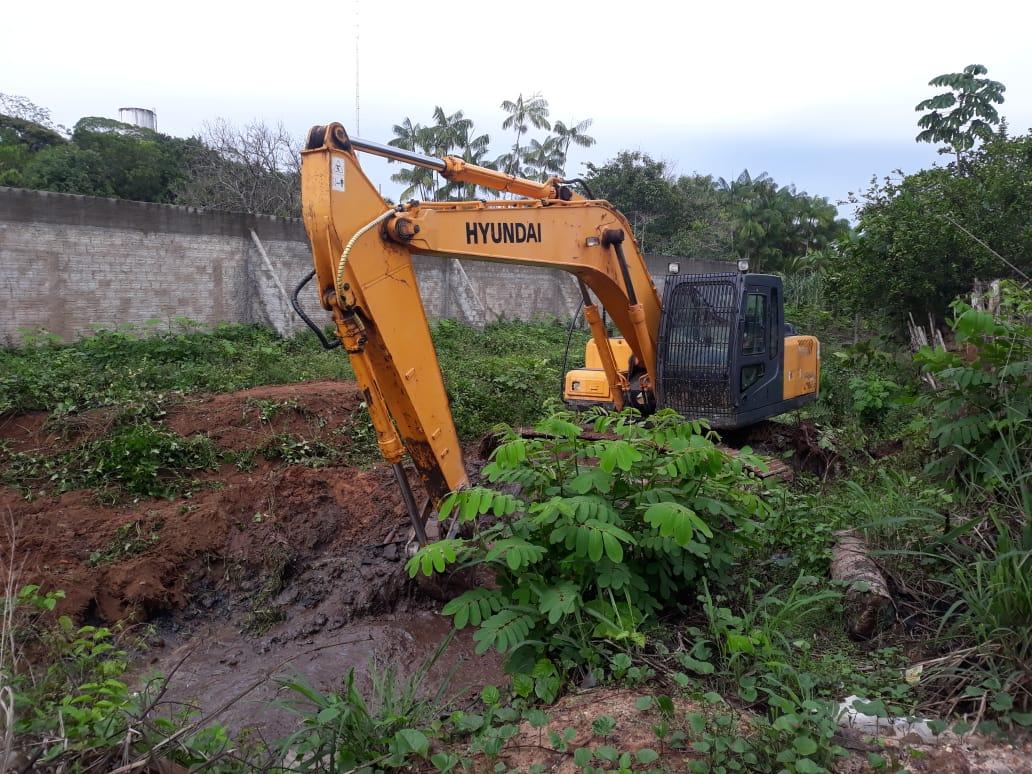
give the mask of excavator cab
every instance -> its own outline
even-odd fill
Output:
[[[783,285],[779,276],[730,272],[668,276],[664,287],[663,312],[657,350],[657,380],[654,406],[647,405],[635,387],[639,381],[633,358],[620,338],[611,340],[612,349],[631,388],[628,403],[646,411],[668,407],[689,418],[705,418],[713,428],[731,429],[747,426],[816,400],[818,390],[820,361],[819,342],[815,337],[794,335],[784,321]],[[609,390],[593,340],[587,345],[584,369],[576,369],[566,376],[565,400],[574,408],[605,404]]]

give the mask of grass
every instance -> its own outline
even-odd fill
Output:
[[[262,385],[291,383],[309,380],[354,378],[346,356],[339,351],[324,351],[307,332],[283,340],[269,329],[254,325],[222,324],[206,329],[183,320],[172,328],[102,330],[69,345],[49,336],[29,336],[21,347],[0,350],[0,413],[45,410],[60,416],[103,406],[158,405],[183,394],[229,392]],[[461,433],[468,438],[500,421],[521,421],[539,415],[544,399],[558,395],[567,328],[555,322],[495,322],[480,330],[450,321],[440,321],[433,326],[433,337]],[[281,402],[257,402],[252,406],[266,420],[290,406]],[[582,361],[586,332],[578,331],[571,348],[571,364]]]
[[[282,340],[272,330],[253,325],[223,324],[208,329],[183,321],[167,330],[137,329],[102,330],[69,345],[47,336],[29,337],[20,348],[0,350],[0,413],[45,410],[61,416],[103,406],[119,406],[155,402],[159,404],[180,395],[206,392],[223,393],[261,385],[330,378],[345,379],[353,377],[346,358],[338,351],[328,353],[304,335]]]
[[[717,690],[761,718],[749,752],[735,752],[731,726],[716,724],[724,709],[694,720],[715,766],[720,755],[785,763],[792,754],[829,763],[836,757],[829,734],[835,722],[828,708],[852,692],[871,700],[881,713],[967,713],[987,730],[1032,724],[1027,630],[1032,616],[1032,537],[1021,499],[939,478],[922,468],[931,451],[928,410],[909,398],[920,389],[915,368],[888,340],[870,337],[853,346],[851,326],[842,324],[825,337],[821,402],[782,420],[814,422],[822,444],[846,460],[843,476],[822,481],[802,475],[794,486],[766,494],[771,509],[746,564],[737,566],[722,588],[693,589],[684,596],[686,618],[649,632],[647,648],[618,653],[595,678],[713,698]],[[40,337],[17,349],[0,351],[0,412],[49,410],[53,426],[74,428],[83,411],[114,407],[106,432],[62,451],[33,457],[0,446],[5,481],[29,491],[86,487],[110,497],[172,496],[189,490],[204,471],[226,461],[204,436],[185,441],[161,424],[163,407],[189,393],[221,392],[274,383],[352,377],[344,355],[322,350],[306,336],[284,341],[256,326],[228,325],[205,331],[184,323],[169,330],[102,332],[71,345]],[[499,322],[478,330],[444,320],[432,329],[457,427],[463,440],[471,441],[500,423],[531,424],[558,395],[567,330],[551,322]],[[897,627],[864,644],[847,638],[837,599],[839,590],[826,581],[835,529],[861,529],[897,596]],[[340,444],[283,434],[234,459],[244,467],[257,455],[294,465],[356,464],[376,457],[376,439],[363,408],[339,432]],[[350,685],[336,694],[312,697],[323,717],[303,716],[293,742],[311,745],[310,766],[327,754],[322,742],[348,712],[358,719],[368,707]],[[469,743],[481,755],[497,755],[519,714],[534,708],[535,680],[513,682],[512,708],[492,698]],[[372,748],[386,758],[425,757],[424,732],[447,740],[469,738],[469,717],[453,726],[434,720],[380,734]],[[160,526],[129,523],[90,561],[99,565],[147,550]],[[254,596],[248,626],[257,635],[283,615],[270,601],[278,590],[276,579]],[[246,408],[267,424],[280,412],[298,409],[292,402],[252,401]],[[568,368],[580,364],[586,333],[575,332]],[[870,454],[874,446],[892,441],[903,451],[883,459]],[[435,764],[441,771],[464,756],[440,751]],[[820,322],[828,313],[806,308],[793,318]],[[79,689],[65,683],[49,695],[50,704]],[[926,665],[917,682],[903,679],[905,668]],[[799,287],[796,298],[819,295],[819,287]],[[97,639],[89,631],[65,636],[72,641]],[[672,738],[664,731],[659,748]]]
[[[353,379],[347,357],[339,351],[325,352],[307,332],[286,340],[261,327],[231,323],[204,328],[183,320],[167,328],[155,326],[101,331],[67,345],[50,336],[30,336],[21,347],[0,350],[0,414],[48,410],[48,426],[72,437],[88,411],[102,409],[109,413],[102,434],[63,451],[20,454],[0,445],[1,481],[30,495],[90,488],[108,502],[131,497],[175,497],[198,487],[197,476],[227,461],[244,468],[252,464],[256,453],[271,461],[318,467],[334,464],[364,464],[379,458],[375,435],[365,409],[360,407],[332,443],[281,433],[254,450],[222,454],[204,435],[183,439],[160,423],[166,408],[188,394],[229,392],[257,386],[321,379]],[[554,322],[496,322],[481,331],[446,320],[433,325],[433,335],[457,427],[463,440],[475,440],[499,423],[525,424],[540,415],[547,400],[558,398],[567,328]],[[250,400],[245,408],[265,424],[284,411],[298,411],[297,401]],[[570,363],[581,362],[586,333],[577,330],[571,349]]]

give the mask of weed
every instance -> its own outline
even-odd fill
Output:
[[[366,464],[373,460],[379,459],[380,455],[376,433],[364,404],[351,414],[348,424],[338,430],[342,445],[342,452],[348,464]]]
[[[160,532],[164,525],[161,521],[152,525],[149,530],[145,529],[142,520],[134,520],[117,528],[114,536],[110,542],[103,550],[92,552],[88,559],[88,565],[94,567],[103,564],[116,562],[143,553],[160,540]]]
[[[294,556],[288,549],[276,549],[265,559],[265,579],[261,587],[250,599],[250,610],[244,619],[243,630],[253,636],[260,636],[285,619],[286,615],[282,608],[272,602],[273,598],[282,590]],[[252,523],[259,524],[266,520],[268,514],[258,513],[252,519]]]
[[[245,414],[248,409],[253,409],[257,414],[259,421],[263,423],[270,423],[274,417],[285,411],[301,412],[302,408],[296,400],[285,401],[281,401],[270,399],[263,399],[249,398],[245,403]]]
[[[923,348],[915,358],[941,385],[941,389],[926,400],[934,419],[932,435],[937,444],[938,457],[929,467],[930,472],[946,476],[959,475],[963,480],[992,492],[1003,490],[1028,519],[1032,511],[1032,341],[1032,290],[1005,281],[1001,286],[1001,313],[995,316],[986,311],[972,308],[959,299],[952,306],[956,316],[951,323],[957,342],[965,348],[964,354]]]
[[[140,423],[118,427],[104,437],[81,444],[69,451],[47,456],[20,454],[11,455],[3,475],[4,482],[27,491],[43,488],[52,488],[59,492],[82,488],[97,489],[106,499],[113,500],[129,495],[140,497],[169,497],[197,486],[194,479],[184,474],[213,469],[218,463],[218,454],[212,442],[205,436],[181,437],[163,427],[145,421]]]
[[[161,680],[152,681],[141,691],[131,690],[124,678],[128,664],[128,655],[116,646],[112,630],[91,626],[76,627],[68,617],[52,618],[52,613],[63,594],[57,590],[43,594],[38,586],[24,586],[14,598],[4,598],[5,614],[10,611],[20,648],[33,650],[37,668],[19,671],[17,653],[3,667],[13,689],[15,716],[14,733],[20,747],[34,763],[30,766],[58,770],[111,770],[138,758],[146,758],[152,750],[166,744],[163,754],[170,763],[190,767],[226,754],[230,739],[225,729],[213,725],[192,734],[176,733],[190,725],[188,712],[165,716],[158,710],[162,686]],[[171,734],[181,737],[175,745],[166,745]],[[227,765],[222,771],[244,770]]]
[[[302,438],[291,434],[280,434],[268,439],[258,451],[268,460],[273,461],[278,460],[293,465],[301,465],[318,468],[333,464],[340,459],[341,451],[321,441]]]
[[[281,704],[299,716],[300,728],[277,745],[292,763],[291,771],[343,772],[402,766],[410,757],[429,758],[430,742],[423,731],[442,710],[448,681],[443,681],[435,691],[426,697],[423,685],[428,673],[452,641],[447,637],[407,680],[400,679],[393,665],[382,666],[374,664],[370,667],[371,697],[368,701],[356,687],[354,668],[349,670],[339,691],[328,693],[320,692],[302,678],[280,680],[280,686],[293,695]]]

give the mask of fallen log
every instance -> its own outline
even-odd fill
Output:
[[[857,639],[869,639],[877,633],[885,621],[890,620],[889,610],[894,606],[885,579],[877,565],[870,557],[864,539],[854,530],[843,530],[835,533],[836,542],[833,547],[830,573],[832,580],[841,581],[849,584],[845,593],[845,614],[850,634]]]

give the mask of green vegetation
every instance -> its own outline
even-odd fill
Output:
[[[442,320],[433,325],[433,338],[440,362],[454,418],[461,438],[479,438],[501,422],[514,425],[529,424],[540,417],[546,401],[560,397],[568,327],[555,321],[527,322],[511,321],[489,324],[481,331],[452,321]],[[577,329],[570,342],[567,367],[582,364],[587,332]]]
[[[409,574],[441,572],[456,561],[467,567],[485,563],[495,574],[496,588],[470,590],[444,606],[444,614],[453,616],[456,627],[480,626],[474,637],[480,653],[493,647],[508,656],[512,671],[529,671],[542,657],[552,660],[564,674],[573,669],[603,667],[611,645],[646,642],[640,628],[657,614],[674,606],[685,587],[705,579],[723,580],[744,546],[751,544],[766,509],[755,482],[743,471],[749,455],[728,458],[697,423],[688,423],[670,410],[655,415],[648,429],[635,421],[634,412],[598,416],[595,430],[615,432],[619,440],[584,442],[574,416],[556,415],[535,426],[547,439],[529,440],[510,433],[482,474],[492,483],[520,486],[520,498],[493,489],[475,488],[452,494],[440,507],[442,519],[455,510],[461,523],[476,525],[476,539],[443,540],[426,546],[409,561]]]
[[[826,259],[825,250],[850,233],[850,229],[827,199],[798,192],[793,185],[779,185],[765,173],[753,176],[746,169],[731,181],[706,175],[673,177],[665,162],[654,160],[645,153],[624,151],[604,165],[587,164],[589,182],[596,196],[607,200],[628,217],[643,251],[715,260],[747,259],[753,272],[794,272],[811,270]]]
[[[411,576],[479,570],[476,587],[444,603],[455,629],[472,628],[476,649],[505,654],[508,680],[459,707],[420,688],[429,664],[408,682],[381,668],[364,694],[349,673],[336,691],[317,691],[302,681],[283,682],[298,725],[283,741],[248,745],[203,718],[155,713],[160,681],[139,693],[128,690],[120,634],[52,618],[59,592],[6,589],[0,709],[13,706],[14,732],[43,762],[96,770],[154,758],[215,771],[374,771],[405,768],[508,771],[507,753],[530,748],[587,772],[665,771],[688,764],[693,771],[829,772],[847,753],[838,736],[839,703],[851,694],[861,697],[854,709],[887,721],[928,716],[932,733],[1012,735],[1032,726],[1032,429],[1028,228],[1029,139],[989,130],[1003,91],[974,66],[932,82],[955,91],[922,103],[924,110],[960,109],[922,122],[927,139],[943,143],[955,161],[876,188],[860,209],[857,232],[846,234],[819,202],[745,174],[732,184],[705,178],[669,179],[662,164],[631,153],[593,171],[593,182],[616,200],[625,195],[641,242],[659,245],[733,243],[735,252],[786,274],[787,318],[822,339],[821,400],[762,428],[763,454],[789,457],[798,471],[792,484],[760,481],[751,451],[730,457],[704,425],[663,412],[642,423],[632,412],[575,416],[547,409],[558,389],[567,329],[553,323],[496,323],[481,331],[442,321],[433,330],[460,435],[467,441],[499,425],[535,424],[539,438],[504,430],[479,486],[447,497],[439,515],[460,522],[459,536],[423,547],[407,564]],[[213,330],[154,326],[149,336],[105,331],[70,346],[42,337],[0,354],[0,412],[48,410],[55,428],[74,428],[89,412],[108,411],[104,433],[40,457],[3,450],[6,476],[29,492],[91,485],[103,495],[166,496],[188,489],[206,468],[225,460],[244,465],[256,454],[297,465],[335,464],[374,450],[368,423],[347,428],[346,450],[286,433],[230,461],[219,457],[204,437],[183,441],[161,424],[164,408],[188,393],[349,375],[344,359],[305,338],[282,341],[255,327],[226,326]],[[850,638],[848,599],[869,587],[829,577],[839,529],[862,537],[893,598],[869,641]],[[570,688],[593,685],[626,691],[651,736],[625,750],[619,733],[632,719],[599,705],[579,730],[558,721]],[[97,565],[147,550],[161,524],[129,522],[90,560]],[[913,352],[898,340],[899,323],[909,312],[946,319],[945,344]],[[548,119],[536,95],[508,103],[516,157],[539,151],[524,135]],[[286,554],[254,597],[249,626],[261,632],[283,614],[270,600],[281,590]],[[976,276],[1005,278],[991,312],[960,299]],[[866,755],[872,769],[897,770],[899,753],[878,747]],[[248,406],[264,424],[295,407],[267,400]],[[34,670],[19,662],[27,649],[44,655]],[[576,420],[591,419],[597,434],[585,439]],[[440,131],[463,120],[439,110]],[[571,365],[581,356],[585,334],[577,331]]]
[[[197,483],[188,475],[217,467],[218,455],[210,440],[203,436],[184,438],[145,419],[117,427],[101,438],[80,443],[68,451],[38,455],[10,453],[0,454],[0,463],[7,463],[1,479],[5,483],[23,489],[27,495],[49,489],[61,492],[77,489],[93,489],[104,499],[115,499],[123,495],[142,497],[171,497],[195,487]]]
[[[107,119],[90,117],[81,119],[76,125],[69,140],[55,131],[12,116],[0,115],[0,185],[33,188],[60,192],[168,203],[176,201],[176,189],[183,184],[188,163],[193,156],[204,152],[204,145],[197,139],[184,140]]]
[[[285,340],[258,326],[225,324],[206,329],[184,319],[166,327],[155,321],[141,329],[102,330],[68,345],[49,335],[28,335],[20,348],[0,350],[0,412],[49,411],[48,427],[69,439],[64,447],[18,453],[0,444],[1,481],[30,495],[90,488],[108,502],[127,497],[172,497],[197,487],[204,473],[227,461],[248,468],[256,453],[268,460],[317,467],[340,463],[364,464],[379,457],[375,436],[365,408],[357,407],[346,427],[321,441],[287,432],[275,435],[251,451],[221,452],[203,435],[181,438],[161,422],[167,410],[189,394],[235,391],[261,385],[353,377],[346,357],[340,351],[326,352],[306,333]],[[447,320],[434,324],[433,332],[456,422],[462,439],[475,440],[499,423],[526,424],[540,416],[545,403],[558,397],[568,328],[555,322],[497,322],[480,331]],[[291,402],[253,401],[247,404],[261,423],[272,422],[281,412],[298,410]],[[587,333],[577,330],[570,344],[570,365],[581,359]]]

